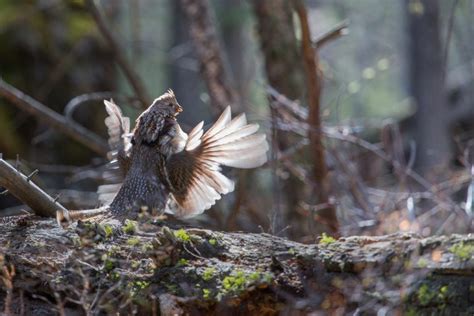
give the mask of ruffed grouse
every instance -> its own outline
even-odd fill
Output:
[[[108,115],[105,121],[109,135],[109,144],[112,150],[109,154],[111,168],[106,176],[117,184],[100,185],[98,192],[105,211],[115,217],[122,218],[133,218],[134,211],[145,208],[159,213],[165,211],[183,218],[195,216],[210,208],[221,196],[234,190],[234,183],[221,173],[221,165],[239,168],[252,168],[260,166],[266,162],[268,146],[265,135],[257,132],[259,126],[255,124],[248,124],[244,113],[231,120],[231,110],[228,106],[215,123],[204,133],[202,121],[187,134],[183,132],[175,117],[182,111],[173,92],[169,90],[164,94],[156,99],[149,108],[138,117],[134,130],[130,134],[130,121],[128,117],[124,117],[119,107],[111,101],[104,101]]]

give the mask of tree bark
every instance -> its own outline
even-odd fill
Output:
[[[30,177],[25,176],[14,168],[4,160],[0,158],[0,187],[4,187],[10,193],[26,204],[38,215],[48,217],[56,217],[56,211],[67,211],[62,205],[57,202],[35,184],[31,181]]]
[[[302,100],[305,92],[305,86],[304,69],[300,52],[295,34],[292,15],[293,13],[291,1],[281,0],[254,0],[253,3],[261,49],[264,57],[266,74],[269,85],[279,93],[291,100]],[[275,213],[272,227],[274,232],[279,232],[287,225],[296,227],[299,221],[297,209],[302,198],[303,190],[300,180],[291,175],[283,182],[276,173],[280,167],[275,162],[274,173],[275,199],[274,203]],[[275,126],[277,120],[281,118],[276,109],[270,106],[271,116],[274,125],[272,129],[272,149],[274,158],[292,146],[293,142],[289,134],[278,130]],[[290,229],[290,235],[297,235]],[[270,102],[274,99],[269,95]]]
[[[202,77],[205,81],[209,95],[212,108],[215,116],[219,114],[224,110],[226,106],[236,104],[238,97],[234,89],[230,83],[230,79],[225,66],[225,58],[220,45],[214,20],[212,13],[212,9],[208,0],[181,0],[181,6],[189,22],[190,33],[199,59]]]
[[[472,290],[474,283],[474,237],[470,235],[437,236],[423,239],[415,235],[402,234],[374,237],[357,236],[342,238],[337,241],[325,238],[318,244],[305,245],[266,234],[236,233],[225,233],[194,228],[174,229],[154,224],[133,225],[129,223],[120,228],[124,233],[114,233],[103,224],[79,223],[76,230],[61,230],[53,220],[43,220],[33,217],[5,220],[0,227],[0,265],[4,267],[0,295],[0,310],[11,308],[13,314],[42,315],[56,313],[72,314],[127,313],[176,315],[220,315],[224,314],[249,315],[304,314],[315,312],[345,314],[374,314],[382,308],[390,314],[408,313],[425,315],[474,313]]]
[[[439,2],[435,0],[421,0],[416,2],[412,1],[406,1],[409,30],[410,87],[410,94],[414,99],[417,110],[414,119],[414,136],[417,146],[415,168],[421,173],[426,175],[436,167],[445,167],[451,158],[451,145],[446,95],[445,90],[443,67],[443,52],[440,37],[439,12]]]
[[[310,141],[313,161],[313,174],[312,179],[315,185],[313,190],[317,192],[318,199],[312,202],[329,205],[317,213],[316,218],[327,226],[330,232],[334,235],[339,235],[339,225],[335,206],[331,204],[329,200],[330,192],[330,181],[326,164],[324,148],[322,137],[322,128],[320,110],[320,106],[322,86],[322,75],[319,69],[317,52],[312,46],[311,34],[306,9],[303,0],[294,0],[295,9],[299,17],[302,33],[302,53],[305,64],[305,68],[308,106],[309,108],[307,121],[309,128],[308,137]]]

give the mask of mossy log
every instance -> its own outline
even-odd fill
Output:
[[[44,315],[58,314],[67,315],[128,314],[135,313],[147,315],[209,315],[240,314],[244,315],[305,314],[318,311],[327,314],[343,315],[348,314],[371,315],[384,310],[387,314],[428,315],[474,315],[474,235],[439,236],[426,238],[407,234],[398,234],[376,237],[353,236],[334,240],[325,236],[318,244],[302,244],[266,234],[216,232],[204,229],[171,227],[169,222],[139,224],[132,222],[117,226],[84,222],[65,230],[59,227],[53,220],[25,216],[5,220],[0,226],[1,279],[0,308],[5,314]]]

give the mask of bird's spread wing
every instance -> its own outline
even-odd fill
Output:
[[[131,147],[130,134],[130,120],[128,117],[124,117],[120,109],[112,100],[110,101],[104,100],[105,108],[108,115],[105,120],[109,137],[108,141],[110,148],[107,156],[110,161],[104,174],[104,178],[109,184],[102,185],[98,187],[99,200],[104,204],[109,204],[118,192],[128,168],[130,158],[129,153]]]
[[[256,134],[259,127],[257,124],[248,124],[244,113],[231,120],[231,110],[228,106],[213,126],[205,134],[203,130],[203,122],[199,123],[189,134],[183,150],[169,158],[166,167],[172,194],[171,201],[171,211],[179,217],[190,217],[201,213],[212,206],[221,196],[234,190],[234,183],[221,173],[221,165],[239,168],[252,168],[260,166],[267,161],[266,153],[269,147],[264,134]]]

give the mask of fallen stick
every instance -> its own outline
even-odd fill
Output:
[[[0,186],[5,188],[6,190],[31,208],[36,215],[47,217],[56,217],[56,211],[60,211],[67,212],[66,208],[65,208],[32,182],[30,178],[22,174],[4,160],[0,158]]]

